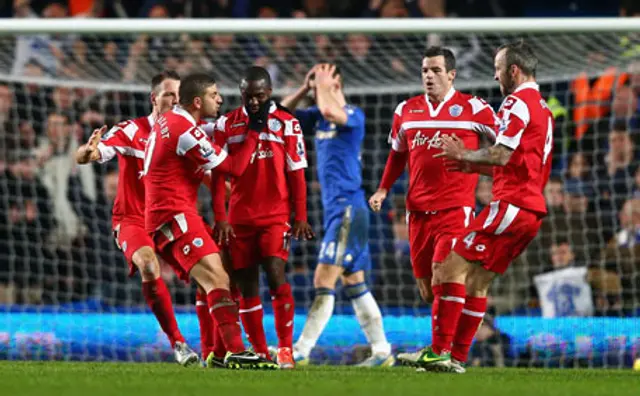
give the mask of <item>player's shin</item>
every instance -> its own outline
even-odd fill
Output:
[[[359,283],[345,287],[345,292],[348,298],[350,299],[359,323],[367,339],[371,345],[373,356],[381,356],[388,357],[391,353],[391,346],[387,340],[384,330],[382,315],[378,305],[365,283]]]
[[[263,324],[263,308],[261,300],[259,296],[254,297],[240,298],[240,308],[239,312],[245,331],[254,350],[254,352],[264,357],[268,357],[269,355],[267,342]]]
[[[432,346],[435,353],[450,352],[453,339],[457,326],[465,301],[465,285],[460,283],[442,283],[442,291],[438,305],[438,314],[435,320],[434,337]]]
[[[203,360],[207,358],[211,352],[214,352],[215,346],[215,334],[216,330],[208,308],[206,292],[198,287],[196,294],[196,312],[199,324],[202,356]],[[216,356],[223,357],[226,352]]]
[[[221,334],[225,348],[230,352],[237,353],[244,351],[245,348],[242,340],[241,331],[239,324],[239,318],[238,307],[235,301],[231,297],[229,290],[221,289],[215,289],[207,294],[207,302],[209,307],[209,311],[217,327]]]
[[[163,331],[167,336],[173,349],[176,342],[185,342],[184,338],[179,329],[175,316],[170,293],[161,277],[151,281],[146,281],[142,283],[142,290],[146,302],[154,314]]]
[[[451,358],[463,363],[467,361],[470,348],[473,340],[483,320],[487,307],[487,297],[476,297],[466,296],[465,300],[465,304],[461,314],[453,341],[453,346],[451,352]]]
[[[437,335],[435,330],[436,328],[436,323],[438,316],[438,312],[440,304],[440,297],[442,293],[442,285],[438,284],[439,285],[432,285],[433,296],[433,300],[431,309],[432,329],[432,343],[434,344],[439,343],[436,341]]]
[[[316,288],[314,301],[309,311],[302,333],[295,346],[295,352],[304,359],[308,358],[311,351],[316,344],[319,337],[330,319],[334,309],[335,303],[335,290],[327,288]]]
[[[275,290],[270,290],[272,301],[275,319],[276,332],[278,337],[278,348],[292,348],[293,338],[294,301],[290,284],[288,283],[284,283]]]

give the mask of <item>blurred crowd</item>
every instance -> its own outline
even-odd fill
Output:
[[[58,304],[93,301],[108,305],[136,304],[142,300],[137,282],[126,280],[126,268],[111,236],[110,206],[117,190],[116,164],[77,167],[71,155],[95,127],[148,113],[149,109],[147,93],[114,88],[98,90],[94,85],[72,89],[69,84],[38,84],[14,77],[49,77],[61,80],[144,83],[157,71],[171,68],[183,74],[193,70],[213,70],[223,86],[233,87],[244,68],[254,63],[267,67],[279,87],[296,86],[314,61],[340,61],[347,88],[385,79],[414,84],[422,49],[435,38],[409,40],[352,34],[342,38],[330,35],[249,37],[217,35],[196,38],[183,36],[87,37],[46,35],[0,38],[4,54],[0,61],[0,123],[0,303]],[[640,38],[626,35],[619,41],[625,58],[617,67],[603,67],[599,75],[550,82],[541,85],[556,118],[554,172],[545,192],[550,212],[535,243],[496,285],[491,298],[494,312],[540,314],[545,298],[534,279],[540,275],[583,268],[594,310],[584,314],[570,304],[572,289],[553,291],[558,314],[634,315],[640,303]],[[499,16],[520,16],[543,11],[505,1],[308,0],[304,1],[190,0],[60,1],[14,0],[1,14],[14,18],[107,17],[253,17],[257,18]],[[372,216],[371,245],[374,258],[373,288],[382,305],[410,309],[421,306],[411,276],[403,199],[406,185],[399,183],[382,216]],[[367,117],[367,133],[363,155],[365,188],[369,194],[376,188],[388,151],[386,140],[394,105],[416,92],[378,93],[373,89],[349,96],[348,101],[363,107]],[[291,273],[296,297],[301,306],[313,300],[312,272],[317,250],[316,242],[294,245]],[[321,209],[314,159],[310,157],[309,209],[316,232],[321,229]],[[466,36],[455,42],[466,42],[458,52],[461,79],[470,77],[472,62],[465,65],[465,56],[489,47]],[[638,4],[622,1],[622,7],[611,10],[593,9],[595,2],[578,2],[584,11],[639,16]],[[477,188],[478,211],[491,200],[491,179],[481,178]],[[474,90],[497,108],[501,97],[496,89]],[[176,292],[176,304],[192,304],[191,294]],[[168,270],[164,275],[176,290],[185,290]],[[201,203],[205,216],[211,216],[206,191]],[[238,104],[238,96],[226,96],[227,110]],[[309,152],[313,154],[313,135],[305,130]],[[385,62],[373,62],[383,53]]]

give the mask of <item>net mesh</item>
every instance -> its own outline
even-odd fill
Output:
[[[150,113],[147,85],[152,75],[166,68],[180,72],[213,71],[223,90],[226,111],[239,104],[237,84],[242,71],[251,64],[265,66],[272,75],[278,97],[298,86],[309,68],[318,62],[337,62],[343,71],[349,102],[365,109],[367,132],[363,148],[364,186],[369,195],[376,189],[388,154],[387,137],[395,104],[421,92],[419,75],[422,53],[429,44],[452,47],[458,59],[457,88],[483,97],[497,109],[502,98],[493,81],[493,53],[500,44],[521,37],[534,46],[540,60],[538,80],[556,118],[554,174],[546,193],[550,212],[538,237],[524,255],[493,285],[490,307],[497,320],[487,320],[475,353],[483,364],[496,364],[485,346],[496,340],[513,364],[629,364],[640,343],[640,329],[630,321],[640,309],[640,265],[636,253],[640,220],[640,186],[639,155],[633,144],[640,138],[637,100],[640,90],[640,40],[638,32],[583,34],[395,34],[370,36],[362,34],[284,35],[41,35],[0,37],[0,217],[0,303],[6,316],[32,312],[36,319],[53,309],[90,313],[110,310],[122,313],[118,326],[136,326],[125,314],[144,306],[139,280],[126,278],[126,264],[111,235],[110,207],[116,191],[117,171],[115,164],[75,167],[72,154],[95,127]],[[421,302],[411,273],[403,202],[407,184],[405,177],[398,182],[381,215],[372,216],[371,247],[374,262],[370,286],[386,314],[405,322],[386,322],[391,341],[400,349],[423,344],[428,334],[428,306]],[[289,274],[298,307],[307,308],[313,299],[313,274],[320,241],[294,244]],[[321,207],[311,129],[304,132],[311,159],[308,172],[310,221],[317,232],[321,231]],[[96,358],[87,340],[61,341],[52,329],[55,342],[35,335],[32,344],[53,342],[58,349],[44,356],[67,357],[81,351],[84,358]],[[179,310],[193,305],[193,287],[181,284],[167,267],[163,272]],[[320,344],[341,352],[353,324],[333,321]],[[540,322],[540,333],[531,331],[542,316],[614,316],[623,322]],[[482,179],[477,189],[478,210],[491,200],[490,179]],[[101,358],[135,359],[145,352],[109,353],[100,348]],[[349,314],[349,302],[339,294],[336,314]],[[201,204],[204,215],[210,219],[210,196],[203,190]],[[326,360],[350,361],[345,354]],[[84,335],[88,338],[92,325],[84,323]],[[8,327],[9,346],[16,327]],[[188,315],[180,325],[192,326]],[[20,351],[10,356],[33,357]]]

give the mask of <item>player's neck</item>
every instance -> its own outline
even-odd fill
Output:
[[[529,83],[534,83],[536,82],[534,77],[530,76],[529,77],[522,75],[516,78],[516,85],[514,89],[514,92],[523,85]]]
[[[430,102],[435,103],[440,103],[444,101],[446,97],[452,89],[454,87],[450,86],[445,89],[440,93],[436,94],[427,94],[427,96]]]

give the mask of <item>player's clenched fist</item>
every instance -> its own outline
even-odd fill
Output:
[[[371,208],[374,212],[378,212],[380,211],[382,206],[382,202],[385,200],[388,193],[388,191],[384,189],[379,189],[371,196],[369,200],[369,204]]]
[[[311,227],[307,221],[295,221],[291,233],[292,237],[297,240],[301,239],[308,240],[314,239],[315,235]]]

